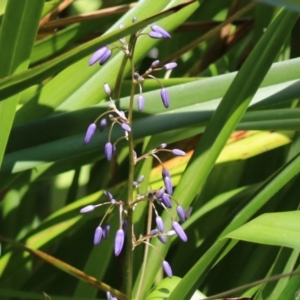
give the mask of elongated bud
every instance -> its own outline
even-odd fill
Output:
[[[95,208],[95,206],[93,205],[89,205],[84,207],[80,210],[80,213],[88,213],[94,210]]]
[[[143,95],[140,94],[138,97],[137,102],[138,109],[140,112],[143,111],[145,102],[145,100],[143,96]]]
[[[172,236],[176,235],[176,232],[173,230],[168,231],[167,234],[166,232],[167,236]]]
[[[164,65],[164,69],[166,70],[170,70],[176,67],[177,67],[177,63],[173,62],[169,63],[168,63]]]
[[[164,224],[162,218],[159,216],[157,216],[156,219],[156,223],[159,231],[163,233],[164,231]]]
[[[112,53],[112,52],[109,48],[101,58],[100,57],[99,64],[102,65],[111,57]]]
[[[166,107],[164,108],[168,108],[170,103],[169,104],[170,100],[169,102],[169,96],[167,90],[164,88],[162,88],[161,91],[161,97],[163,104]]]
[[[104,86],[105,93],[109,96],[111,95],[111,90],[109,85],[107,84],[109,83],[105,83]]]
[[[184,156],[187,154],[185,152],[179,149],[172,149],[171,152],[175,155],[180,156]]]
[[[162,35],[163,38],[171,38],[171,36],[166,30],[159,26],[154,24],[155,25],[152,25],[150,26],[153,31]]]
[[[186,234],[179,223],[175,221],[173,221],[172,226],[175,231],[179,237],[182,241],[186,242],[188,239]]]
[[[112,158],[114,151],[114,145],[113,147],[112,143],[108,142],[105,145],[105,155],[107,160],[110,161],[112,160]]]
[[[165,176],[163,180],[164,180],[165,185],[167,193],[170,195],[172,195],[173,191],[173,188],[171,180],[169,176]]]
[[[100,120],[99,127],[99,128],[102,133],[107,125],[107,120],[108,119],[104,118]]]
[[[108,50],[108,47],[106,46],[99,48],[92,56],[89,61],[89,64],[90,66],[94,64],[98,61],[100,61],[100,60]]]
[[[186,218],[185,216],[185,212],[183,208],[181,207],[183,206],[178,205],[177,208],[177,214],[181,222],[184,222]]]
[[[119,229],[116,234],[114,248],[114,252],[117,257],[121,252],[124,244],[124,239],[125,235],[123,229]]]
[[[124,131],[130,132],[131,130],[131,129],[130,125],[126,123],[122,123],[122,125],[121,126]]]
[[[99,226],[98,226],[95,231],[94,238],[94,245],[98,245],[100,243],[102,236],[103,229]]]
[[[161,200],[164,204],[166,207],[171,208],[172,206],[170,198],[166,193],[164,193],[161,199]]]
[[[103,193],[107,198],[110,202],[113,198],[113,195],[108,191],[104,191]]]
[[[153,236],[157,235],[159,231],[158,229],[154,229],[150,231],[150,235]]]
[[[162,265],[164,270],[166,274],[169,278],[172,278],[173,275],[172,270],[170,265],[167,261],[163,261],[163,264]]]
[[[92,123],[93,124],[90,124],[88,128],[85,136],[84,143],[87,144],[91,141],[92,138],[95,133],[97,127],[96,124]]]
[[[151,38],[158,39],[164,38],[163,37],[163,35],[154,31],[150,31],[148,34]]]
[[[109,234],[110,229],[110,225],[109,224],[105,224],[103,227],[102,237],[103,239],[107,239]]]
[[[165,192],[165,188],[162,187],[161,189],[157,190],[156,195],[157,198],[160,199],[161,199]]]
[[[151,68],[155,68],[159,65],[160,61],[158,60],[156,60],[152,62],[151,67]]]
[[[157,237],[161,243],[166,244],[167,242],[167,241],[166,237],[162,235],[158,235]]]
[[[167,147],[167,144],[165,143],[163,143],[159,145],[157,149],[163,149]]]
[[[167,176],[170,178],[171,178],[171,176],[169,170],[165,168],[163,168],[162,171],[162,176],[163,178]]]

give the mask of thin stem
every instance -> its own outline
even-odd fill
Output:
[[[119,70],[115,85],[114,95],[114,99],[119,100],[120,98],[121,89],[122,79],[124,72],[125,68],[128,58],[125,54],[124,56],[121,63],[120,70]]]
[[[150,236],[146,241],[145,248],[143,260],[143,264],[142,268],[141,275],[137,292],[136,297],[136,299],[140,299],[140,297],[142,286],[143,281],[145,274],[146,269],[147,261],[149,250],[149,244]],[[152,207],[149,203],[148,210],[147,229],[147,231],[145,232],[149,233],[151,229],[152,217]]]

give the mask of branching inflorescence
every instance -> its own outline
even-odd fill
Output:
[[[99,225],[96,227],[94,235],[94,245],[99,244],[102,239],[107,239],[110,230],[110,226],[106,221],[113,210],[117,210],[119,217],[119,227],[115,235],[114,252],[117,257],[122,252],[126,235],[127,219],[129,209],[134,212],[135,207],[142,202],[147,201],[152,208],[155,218],[156,227],[145,234],[138,237],[138,239],[132,231],[132,251],[137,245],[144,244],[154,247],[149,241],[153,238],[157,238],[163,243],[167,243],[167,237],[177,235],[184,243],[188,239],[186,234],[180,224],[188,217],[188,214],[173,196],[173,186],[170,173],[159,158],[158,154],[162,152],[170,152],[177,156],[184,156],[185,152],[179,149],[167,149],[167,144],[163,143],[156,148],[146,153],[139,156],[132,149],[133,165],[134,165],[143,159],[151,156],[157,160],[162,167],[162,179],[165,185],[157,190],[150,190],[145,193],[140,193],[140,185],[144,179],[143,175],[136,180],[129,183],[135,191],[134,196],[126,201],[118,200],[108,191],[104,191],[104,195],[108,201],[95,205],[88,205],[80,210],[81,213],[87,213],[93,211],[98,207],[106,205],[108,208]],[[171,38],[170,34],[158,25],[150,25],[150,32],[144,33],[145,28],[132,35],[128,43],[124,37],[120,39],[120,46],[112,45],[110,46],[106,45],[97,50],[92,56],[89,61],[89,66],[98,62],[102,66],[111,56],[113,50],[118,49],[122,51],[131,63],[132,69],[132,84],[139,87],[139,93],[136,99],[138,110],[143,111],[145,104],[145,99],[142,92],[142,83],[147,78],[151,78],[157,81],[161,87],[160,96],[164,107],[168,108],[170,104],[169,96],[168,92],[158,79],[151,74],[160,70],[171,70],[178,65],[174,62],[168,63],[161,67],[159,60],[155,60],[148,69],[142,75],[134,70],[133,61],[134,47],[139,36],[147,34],[152,38],[157,39],[167,39]],[[100,115],[93,123],[89,125],[83,143],[88,144],[94,136],[97,128],[102,132],[108,125],[109,120],[111,123],[107,141],[104,148],[104,153],[107,160],[111,161],[116,151],[117,144],[120,140],[125,139],[130,143],[132,140],[132,120],[129,116],[132,111],[132,104],[129,108],[128,113],[118,109],[112,97],[110,86],[104,82],[104,90],[109,98],[109,103],[107,111]],[[167,230],[162,218],[158,212],[158,206],[166,211],[172,222],[172,230]],[[124,132],[123,136],[113,142],[111,139],[112,130],[115,125],[120,126]],[[172,278],[172,270],[170,264],[159,254],[162,259],[162,266],[167,276]],[[176,207],[177,216],[172,216],[171,208],[174,204]],[[108,294],[108,299],[117,299]],[[133,224],[130,225],[133,232]],[[119,28],[123,28],[122,24]]]

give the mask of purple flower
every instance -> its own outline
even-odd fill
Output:
[[[172,195],[173,191],[173,188],[171,180],[169,176],[165,176],[163,179],[165,184],[166,190],[169,195]]]
[[[176,67],[177,67],[177,63],[173,62],[169,63],[168,63],[164,65],[164,69],[166,70],[170,70]]]
[[[145,100],[143,96],[143,95],[140,94],[138,97],[137,102],[138,109],[140,112],[143,111],[145,102]]]
[[[95,132],[97,127],[95,123],[91,123],[93,124],[90,124],[87,130],[84,141],[85,144],[88,144],[91,140]]]
[[[150,31],[148,34],[151,38],[158,39],[163,38],[163,35],[154,31]]]
[[[110,96],[111,92],[111,90],[108,84],[109,83],[105,83],[104,85],[104,89],[107,95]]]
[[[160,61],[158,60],[156,60],[152,62],[151,67],[151,68],[155,68],[159,65]]]
[[[156,216],[156,223],[158,228],[160,232],[164,232],[164,224],[162,218],[160,216]]]
[[[118,256],[121,252],[123,247],[124,241],[124,235],[125,237],[124,231],[123,229],[119,229],[117,232],[115,237],[114,250],[115,255]]]
[[[94,205],[90,205],[83,207],[80,211],[80,213],[87,213],[92,211],[96,208],[95,207]]]
[[[187,154],[185,152],[179,149],[172,149],[171,152],[175,155],[180,156],[184,156]]]
[[[99,226],[98,226],[95,231],[94,236],[94,245],[98,245],[100,242],[102,237],[103,229]]]
[[[92,56],[89,61],[89,64],[90,66],[94,64],[98,61],[100,61],[100,60],[108,50],[108,47],[106,46],[99,48]]]
[[[154,24],[155,25],[152,25],[150,26],[152,30],[153,31],[162,35],[163,38],[171,38],[171,36],[166,30],[159,26]]]
[[[167,241],[166,237],[162,235],[158,235],[157,238],[158,236],[159,241],[163,243],[164,244],[168,243],[167,242]]]
[[[172,270],[170,265],[167,261],[163,261],[163,264],[162,265],[164,270],[166,274],[169,278],[172,278],[173,275]]]
[[[112,53],[112,52],[109,48],[101,58],[100,57],[99,64],[102,65],[111,57]]]
[[[177,214],[181,222],[184,222],[186,218],[184,208],[183,210],[182,206],[178,205],[177,208]]]
[[[168,108],[170,103],[169,102],[169,96],[167,90],[164,88],[162,88],[161,91],[161,97],[163,104],[166,107],[164,108]]]
[[[131,130],[131,129],[130,125],[126,123],[122,123],[122,125],[121,126],[124,131],[130,132]]]
[[[150,231],[150,235],[152,236],[156,236],[154,235],[158,234],[159,230],[158,229],[154,229]]]
[[[186,242],[188,239],[186,234],[179,223],[175,221],[173,221],[172,226],[176,233],[182,241]]]
[[[112,158],[114,151],[114,145],[113,147],[112,143],[108,142],[105,145],[105,155],[107,160],[110,161],[112,160]]]
[[[99,128],[102,133],[105,128],[107,124],[107,120],[108,119],[104,118],[100,120],[99,127]]]
[[[108,237],[109,232],[110,230],[110,226],[109,224],[105,224],[104,226],[103,224],[103,228],[102,237],[103,239],[107,239]]]
[[[171,208],[172,206],[170,198],[166,193],[164,193],[161,199],[161,200],[164,204],[166,207]]]

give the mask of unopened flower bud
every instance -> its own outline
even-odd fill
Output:
[[[161,189],[157,190],[156,195],[156,197],[159,199],[163,197],[161,196],[163,196],[165,192],[165,188],[162,187]]]
[[[140,112],[143,111],[145,102],[145,100],[142,94],[141,93],[138,97],[137,102],[138,109]]]
[[[166,237],[162,235],[158,235],[157,237],[161,243],[162,242],[164,244],[168,243],[167,242],[167,241]]]
[[[156,222],[158,229],[160,232],[164,232],[164,224],[162,218],[159,216],[156,217]]]
[[[122,123],[122,125],[121,126],[124,131],[130,132],[131,130],[131,129],[130,125],[126,123]]]
[[[112,160],[112,158],[114,151],[114,145],[113,147],[112,143],[108,142],[105,145],[105,155],[107,160],[110,161]]]
[[[163,38],[171,38],[171,36],[166,30],[159,26],[154,24],[155,25],[152,25],[150,26],[153,31],[162,35]]]
[[[110,202],[113,198],[113,195],[109,192],[108,191],[104,191],[103,193],[107,198]]]
[[[170,265],[167,261],[163,261],[163,264],[162,265],[164,270],[166,274],[169,278],[172,278],[173,275],[172,270]]]
[[[154,31],[150,31],[148,34],[151,38],[158,39],[163,38],[163,35]]]
[[[103,239],[107,239],[109,234],[110,229],[110,225],[108,224],[104,224],[103,226],[102,237]]]
[[[111,94],[111,90],[109,85],[107,84],[109,83],[105,83],[104,85],[104,89],[107,95],[110,96]]]
[[[163,143],[159,145],[158,149],[163,149],[167,147],[167,144],[165,143]]]
[[[154,229],[150,231],[150,235],[152,236],[156,236],[154,235],[158,234],[159,230],[158,229]]]
[[[97,127],[96,124],[92,123],[93,124],[90,124],[87,130],[84,141],[85,144],[88,144],[91,140],[95,132]]]
[[[100,242],[102,237],[103,229],[99,226],[98,226],[95,231],[94,236],[94,245],[98,245]]]
[[[87,213],[92,211],[96,208],[95,207],[94,205],[90,205],[83,207],[80,211],[80,213]]]
[[[169,170],[165,168],[163,168],[162,171],[162,176],[163,178],[167,176],[170,178],[171,178],[171,176]]]
[[[112,52],[109,48],[101,58],[100,57],[99,64],[102,65],[111,57],[112,53]]]
[[[100,120],[99,124],[99,128],[102,133],[105,128],[107,124],[107,120],[108,119],[104,118]]]
[[[171,208],[172,206],[170,198],[166,193],[164,193],[161,199],[161,200],[164,204],[166,207]]]
[[[169,63],[168,63],[164,65],[164,69],[166,70],[170,70],[176,67],[177,65],[177,63],[173,62]]]
[[[124,238],[125,236],[124,231],[123,229],[119,229],[116,234],[114,246],[114,252],[117,257],[121,252],[124,244]]]
[[[169,102],[169,96],[167,90],[164,88],[162,88],[161,91],[161,97],[163,104],[166,107],[164,108],[168,108],[170,103]]]
[[[152,62],[151,67],[151,68],[155,68],[159,65],[160,61],[158,60],[156,60]]]
[[[177,208],[177,214],[181,222],[184,222],[186,218],[185,216],[185,212],[183,208],[181,207],[183,206],[178,205]]]
[[[92,56],[89,61],[89,64],[90,66],[94,64],[98,61],[100,61],[100,60],[108,50],[108,48],[109,47],[106,46],[102,47],[95,52]]]
[[[187,236],[183,229],[179,223],[175,221],[173,221],[172,226],[175,231],[181,240],[185,242],[188,240]]]
[[[173,188],[171,180],[169,176],[165,176],[163,179],[165,184],[166,190],[169,195],[172,195],[173,191]]]
[[[172,149],[171,152],[175,155],[180,156],[184,156],[187,154],[185,152],[179,149]]]

